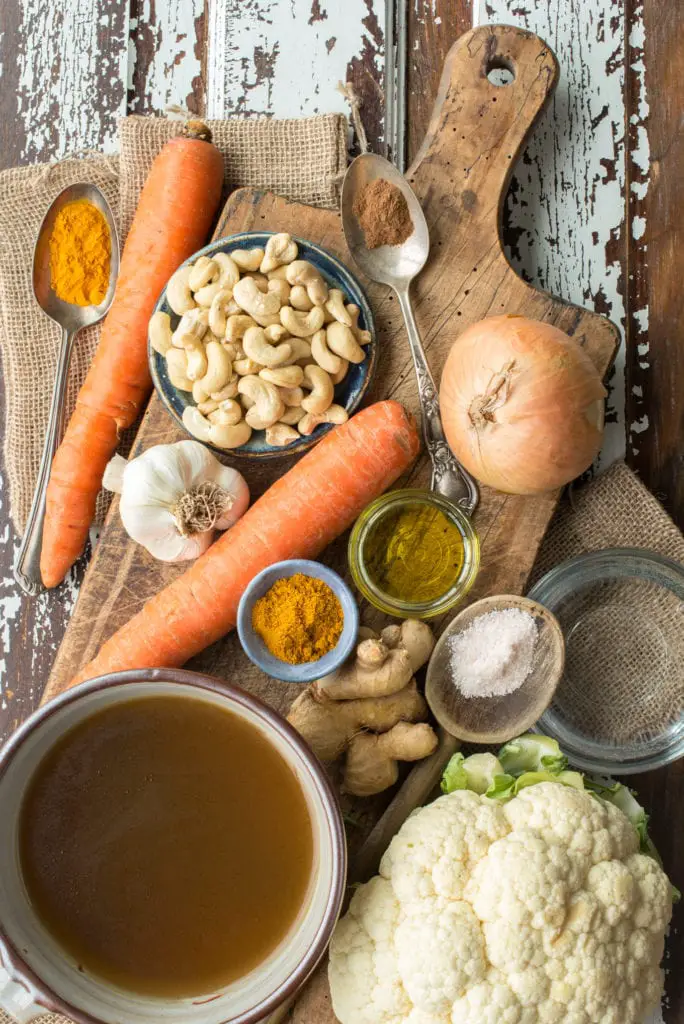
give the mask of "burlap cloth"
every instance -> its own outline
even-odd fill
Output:
[[[580,554],[609,547],[646,547],[679,562],[684,562],[684,538],[662,507],[624,463],[617,463],[603,475],[573,493],[570,499],[564,499],[555,515],[544,541],[532,573],[531,582],[535,582],[550,569],[561,562]],[[40,1018],[40,1024],[70,1024],[60,1015],[47,1014]],[[684,647],[684,631],[681,627],[681,612],[680,608],[678,643]],[[13,1020],[0,1010],[0,1024],[14,1024]],[[657,1012],[648,1021],[654,1023],[663,1019]],[[681,659],[678,666],[681,687]]]
[[[180,122],[159,118],[127,117],[119,123],[119,157],[96,157],[66,160],[55,165],[12,169],[0,173],[0,339],[6,403],[4,461],[9,484],[11,517],[21,533],[29,511],[42,450],[61,331],[37,306],[33,296],[31,278],[34,242],[43,217],[53,199],[64,187],[78,181],[91,181],[102,189],[116,215],[122,243],[131,222],[141,189],[152,162],[164,143],[180,129]],[[339,179],[346,165],[347,120],[342,115],[332,114],[303,119],[281,120],[236,120],[210,122],[215,142],[224,154],[226,195],[238,186],[253,186],[270,190],[292,200],[326,208],[337,208]],[[100,328],[99,324],[80,333],[73,356],[66,413],[70,413],[98,341]],[[101,519],[105,504],[102,498],[97,509]]]

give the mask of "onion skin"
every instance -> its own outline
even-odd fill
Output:
[[[546,492],[567,484],[589,467],[600,450],[603,434],[603,402],[607,393],[592,360],[572,338],[551,324],[519,316],[505,315],[484,319],[465,330],[452,347],[441,377],[440,396],[442,420],[448,444],[467,470],[484,485],[512,494],[533,494]]]

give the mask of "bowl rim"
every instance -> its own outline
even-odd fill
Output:
[[[349,416],[356,412],[364,401],[376,375],[378,360],[377,330],[373,311],[364,287],[355,273],[336,255],[317,243],[294,235],[290,235],[297,245],[314,251],[321,260],[332,262],[338,274],[352,282],[360,300],[359,306],[371,338],[367,348],[367,357],[364,363],[367,369],[356,396],[345,408]],[[289,445],[281,447],[270,446],[265,451],[254,451],[244,450],[244,445],[234,449],[221,449],[208,442],[200,442],[209,450],[219,456],[250,461],[264,461],[284,457],[301,455],[312,448],[333,428],[334,424],[321,424],[309,436],[304,435]],[[273,236],[279,232],[265,229],[245,231],[223,236],[210,242],[183,261],[177,269],[195,262],[199,257],[212,254],[240,241]],[[164,389],[157,365],[157,352],[152,348],[148,331],[147,344],[147,361],[155,392],[174,423],[188,437],[196,440],[183,424]],[[159,311],[165,299],[168,280],[155,301],[153,314]]]
[[[448,612],[467,596],[478,576],[480,565],[480,541],[478,532],[471,518],[457,504],[446,497],[428,488],[409,487],[389,490],[370,502],[363,510],[353,526],[348,543],[348,560],[354,583],[366,600],[377,609],[394,617],[429,619]],[[455,520],[464,541],[464,565],[457,581],[442,597],[432,602],[413,603],[401,601],[386,594],[373,585],[365,571],[362,558],[362,545],[368,531],[380,515],[407,498],[438,506]]]
[[[239,601],[237,615],[237,631],[243,649],[254,665],[269,675],[286,682],[297,683],[309,683],[333,672],[350,656],[357,642],[360,616],[357,602],[351,587],[337,571],[322,563],[311,559],[286,559],[265,567],[248,584]],[[333,649],[316,661],[293,665],[268,654],[273,663],[265,661],[260,651],[254,649],[257,641],[250,621],[255,592],[264,579],[272,577],[274,581],[299,573],[319,579],[328,584],[339,599],[341,593],[346,598],[350,609],[350,618],[345,611],[345,620],[340,638]],[[347,625],[351,626],[346,637]]]
[[[340,912],[346,886],[347,852],[345,832],[338,799],[324,767],[298,732],[266,702],[234,684],[211,675],[182,669],[145,668],[108,673],[72,687],[36,709],[14,733],[0,750],[0,781],[23,744],[34,730],[63,708],[93,693],[110,688],[154,682],[179,683],[218,695],[251,711],[290,745],[310,774],[320,793],[330,834],[333,864],[333,880],[319,928],[305,955],[292,973],[254,1007],[228,1020],[223,1024],[257,1024],[290,998],[305,984],[326,950]],[[11,940],[0,921],[0,967],[4,964],[18,983],[26,986],[33,1001],[45,1009],[68,1017],[78,1024],[103,1024],[102,1018],[94,1017],[63,999],[38,977]]]
[[[555,614],[559,599],[575,591],[578,585],[583,586],[606,580],[636,576],[665,587],[684,602],[684,565],[651,549],[625,546],[605,548],[582,553],[567,559],[549,570],[527,592],[528,597],[546,605]],[[631,755],[625,745],[611,748],[603,741],[579,737],[576,730],[565,726],[564,719],[554,714],[552,704],[540,718],[533,731],[544,733],[557,739],[572,764],[585,771],[613,775],[631,775],[668,765],[684,755],[684,724],[679,734],[666,743],[655,740],[642,745],[643,752],[639,754],[639,745],[633,745]]]

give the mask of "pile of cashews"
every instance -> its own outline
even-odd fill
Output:
[[[298,246],[288,233],[272,234],[264,248],[241,249],[199,257],[194,264],[180,268],[169,280],[166,291],[167,304],[181,319],[173,330],[169,314],[158,310],[149,321],[150,346],[165,357],[169,380],[177,389],[191,393],[196,404],[185,407],[182,423],[192,436],[226,450],[245,445],[254,430],[265,430],[266,443],[279,448],[310,434],[321,423],[343,424],[349,417],[344,407],[334,403],[334,387],[345,378],[350,363],[363,363],[371,334],[358,326],[359,306],[348,302],[342,290],[330,288],[312,263],[298,258]]]

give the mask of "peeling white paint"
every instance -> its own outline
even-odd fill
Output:
[[[640,240],[645,235],[646,229],[646,219],[642,216],[637,215],[632,218],[632,235],[635,240]]]
[[[165,0],[162,4],[149,0],[143,0],[141,18],[131,20],[131,38],[127,78],[129,91],[133,88],[135,66],[137,59],[135,40],[138,32],[144,32],[154,51],[154,55],[147,65],[144,94],[136,96],[130,108],[133,113],[141,109],[163,113],[165,107],[170,104],[186,106],[188,98],[193,93],[193,80],[201,74],[201,55],[195,52],[196,33],[195,26],[204,11],[204,0]]]
[[[640,419],[633,421],[630,425],[630,433],[642,433],[648,429],[649,425],[649,417],[645,414]]]
[[[109,4],[107,45],[103,44],[102,35],[104,31],[93,16],[93,0],[75,0],[57,5],[38,0],[18,0],[22,27],[20,35],[22,46],[17,56],[20,71],[17,103],[19,118],[27,141],[22,157],[26,162],[63,156],[68,152],[82,148],[104,148],[108,153],[115,149],[116,119],[125,112],[128,23],[127,5],[119,5],[113,0]]]
[[[279,0],[261,0],[257,3],[238,0],[211,0],[209,10],[208,81],[207,112],[210,117],[271,115],[278,118],[304,116],[326,112],[347,112],[346,102],[337,89],[337,82],[346,80],[349,61],[369,52],[376,56],[378,77],[381,70],[381,41],[382,23],[378,23],[372,12],[376,5],[359,0],[347,0],[343,6],[331,0],[291,0],[286,4]]]

